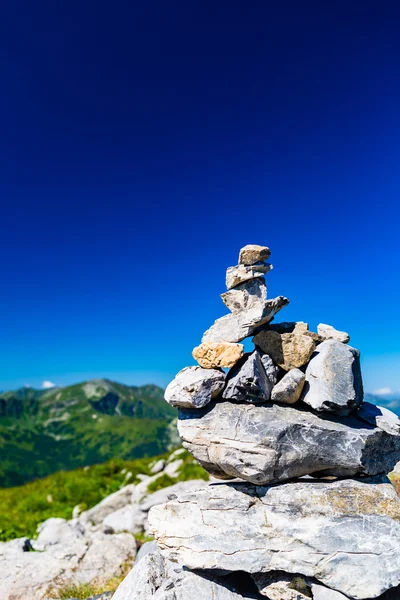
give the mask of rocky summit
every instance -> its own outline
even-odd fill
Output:
[[[170,494],[166,502],[154,505],[149,512],[149,530],[157,539],[117,590],[113,600],[238,600],[243,599],[296,600],[364,600],[376,598],[395,600],[400,598],[400,500],[387,475],[400,459],[400,420],[391,411],[364,402],[359,350],[348,345],[350,334],[322,322],[314,333],[304,321],[272,323],[278,312],[290,302],[284,295],[268,300],[265,276],[271,271],[269,247],[252,244],[240,249],[238,265],[228,268],[226,278],[227,291],[221,297],[230,313],[217,319],[204,335],[192,355],[199,365],[184,368],[167,388],[165,400],[179,409],[178,431],[184,445],[210,474],[222,481]],[[245,353],[240,342],[246,338],[252,339],[254,350]]]

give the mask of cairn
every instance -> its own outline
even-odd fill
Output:
[[[220,296],[231,313],[216,320],[192,354],[200,365],[184,368],[168,386],[164,398],[179,409],[178,430],[183,444],[213,477],[231,482],[216,483],[171,499],[150,511],[149,523],[158,545],[158,553],[147,564],[147,569],[157,568],[160,581],[148,598],[169,598],[167,590],[174,589],[178,600],[265,598],[272,600],[333,600],[383,598],[400,598],[400,543],[400,500],[386,476],[400,459],[400,420],[391,412],[364,402],[359,351],[348,345],[350,335],[321,323],[316,334],[303,322],[272,323],[274,316],[290,301],[282,296],[267,301],[265,276],[273,267],[266,262],[271,254],[267,247],[250,245],[241,249],[238,265],[227,269],[226,283],[228,291]],[[252,335],[254,351],[244,354],[243,340]],[[136,597],[141,600],[140,588],[136,585]]]

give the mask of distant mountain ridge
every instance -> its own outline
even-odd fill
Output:
[[[18,390],[0,393],[0,486],[18,485],[35,478],[44,476],[60,470],[104,462],[112,458],[133,459],[162,453],[178,442],[173,423],[177,412],[163,400],[163,389],[154,385],[128,386],[105,379],[97,379],[62,388],[39,390],[25,387]]]

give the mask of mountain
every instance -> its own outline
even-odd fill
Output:
[[[53,388],[49,390],[38,390],[27,388],[0,394],[0,486],[4,487],[21,484],[38,477],[43,477],[59,470],[70,469],[103,462],[113,458],[119,458],[127,460],[160,454],[178,443],[173,421],[176,417],[176,411],[164,401],[162,389],[154,385],[147,385],[139,387],[129,386],[103,379],[98,379],[63,388]]]
[[[400,416],[400,392],[395,392],[389,391],[386,393],[382,393],[378,394],[368,393],[365,394],[365,400],[374,404],[388,409]]]

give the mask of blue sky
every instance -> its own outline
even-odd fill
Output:
[[[351,332],[352,344],[362,351],[365,387],[400,389],[399,250],[400,67],[399,10],[396,2],[214,2],[60,2],[14,2],[4,7],[0,31],[0,63],[1,72],[0,201],[1,205],[0,390],[27,384],[40,386],[44,380],[62,384],[105,375],[128,383],[167,383],[176,371],[192,362],[191,351],[213,320],[226,312],[218,295],[224,291],[225,267],[236,263],[239,248],[249,242],[270,245],[274,270],[268,277],[268,296],[287,295],[292,302],[281,314],[282,320],[305,320],[314,328],[321,321]]]

